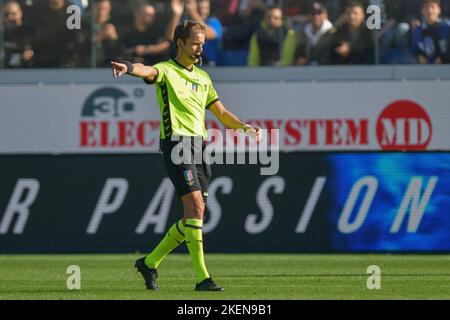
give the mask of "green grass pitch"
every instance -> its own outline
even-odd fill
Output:
[[[292,300],[315,299],[450,299],[450,255],[315,255],[297,254],[293,255],[277,254],[206,254],[206,263],[214,279],[225,288],[225,292],[198,293],[193,291],[195,280],[194,272],[188,254],[171,254],[164,260],[159,269],[159,285],[161,289],[156,292],[145,290],[142,277],[135,271],[134,262],[140,256],[131,255],[0,255],[0,300],[11,299],[124,299],[179,300],[214,299],[226,300],[243,299]],[[78,265],[81,270],[81,290],[68,290],[66,286],[67,277],[66,270],[69,265]],[[366,285],[369,275],[366,268],[371,265],[378,265],[381,269],[381,289],[369,290]]]

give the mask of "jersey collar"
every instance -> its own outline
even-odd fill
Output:
[[[194,68],[193,65],[191,69],[189,69],[184,66],[180,63],[174,58],[171,60],[175,62],[175,64],[176,64],[180,67],[190,72],[192,72]]]

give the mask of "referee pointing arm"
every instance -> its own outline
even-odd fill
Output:
[[[161,114],[161,149],[168,174],[183,204],[184,211],[183,218],[171,226],[164,238],[148,256],[136,260],[135,266],[145,279],[146,288],[154,290],[158,289],[157,282],[157,269],[161,261],[174,249],[185,240],[195,269],[197,283],[195,287],[195,291],[223,291],[223,289],[213,281],[205,266],[202,239],[202,227],[209,180],[211,175],[210,167],[203,160],[201,164],[186,163],[176,164],[171,157],[172,149],[178,144],[180,139],[187,138],[191,141],[201,140],[202,150],[197,150],[191,145],[191,159],[198,152],[202,152],[205,147],[206,134],[205,121],[205,111],[210,110],[227,129],[242,129],[247,133],[253,134],[257,141],[261,140],[261,129],[244,123],[224,107],[220,101],[209,76],[205,71],[194,65],[200,62],[205,41],[206,27],[201,23],[190,21],[186,21],[176,26],[173,40],[177,47],[177,54],[175,59],[170,59],[152,66],[146,66],[142,64],[133,64],[128,61],[120,59],[111,62],[114,77],[119,77],[126,74],[141,78],[148,84],[155,84],[158,102]]]

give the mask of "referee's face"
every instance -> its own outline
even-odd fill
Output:
[[[203,51],[203,47],[205,42],[205,35],[203,32],[199,31],[195,31],[191,33],[191,35],[186,41],[182,47],[182,51],[184,55],[192,61],[192,63],[197,63],[199,60],[199,58]]]

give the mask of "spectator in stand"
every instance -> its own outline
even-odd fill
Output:
[[[325,5],[329,8],[332,8],[331,20],[336,28],[338,28],[345,24],[347,20],[347,10],[348,6],[352,4],[356,1],[361,4],[365,13],[370,0],[324,0]]]
[[[32,62],[34,54],[31,45],[30,29],[24,24],[23,17],[23,12],[19,3],[15,1],[7,1],[2,8],[2,13],[4,17],[3,21],[4,35],[5,65],[6,68],[20,68],[32,66]]]
[[[413,30],[421,25],[422,18],[422,14],[423,0],[402,0],[406,2],[406,15],[410,23]],[[440,5],[443,17],[450,18],[450,0],[441,0]]]
[[[95,1],[93,12],[94,10],[94,15],[95,23],[98,25],[104,25],[109,22],[111,21],[111,17],[112,5],[110,0],[96,0],[98,1]]]
[[[33,31],[39,27],[38,23],[40,22],[40,15],[44,12],[48,10],[48,4],[44,1],[36,2],[38,1],[19,0],[15,0],[15,2],[19,3],[23,14],[26,25],[30,27]],[[5,1],[5,3],[7,2],[9,1]]]
[[[254,32],[260,25],[261,20],[265,17],[268,7],[264,0],[250,0],[246,1],[241,1],[240,12],[241,19],[243,19],[251,29]]]
[[[371,0],[369,4],[376,4],[380,6],[382,19],[381,22],[381,29],[378,34],[380,53],[380,62],[386,64],[408,64],[415,63],[411,53],[411,28],[408,22],[412,19],[407,17],[407,10],[409,3],[405,0]]]
[[[310,9],[312,1],[308,0],[307,1],[289,0],[283,0],[282,3],[283,16],[290,22],[296,31],[300,31],[308,22],[308,13]],[[274,1],[279,3],[281,1]]]
[[[322,0],[321,2],[328,10],[329,21],[333,21],[334,26],[336,26],[336,22],[345,10],[345,6],[343,6],[343,0]]]
[[[277,6],[272,6],[267,9],[265,17],[260,26],[252,36],[250,42],[250,46],[248,56],[248,66],[269,66],[273,65],[278,66],[285,66],[292,65],[294,61],[296,44],[296,36],[294,30],[289,27],[283,20],[283,16],[281,8]]]
[[[137,6],[134,12],[133,28],[125,34],[123,38],[124,45],[126,49],[127,55],[130,58],[136,63],[142,63],[148,65],[153,65],[161,61],[166,60],[169,54],[170,42],[167,37],[166,30],[163,26],[158,23],[156,19],[156,11],[154,6],[145,3]]]
[[[39,23],[33,39],[33,46],[35,49],[35,59],[37,67],[53,68],[58,67],[76,67],[76,61],[77,31],[69,30],[66,24],[68,16],[66,11],[70,3],[63,0],[48,0],[39,17]]]
[[[374,48],[372,32],[367,27],[365,21],[365,13],[363,5],[359,2],[350,2],[346,9],[346,20],[345,24],[338,28],[334,36],[332,50],[332,64],[374,64]]]
[[[215,0],[213,3],[215,11],[217,14],[218,19],[219,19],[224,27],[234,24],[239,11],[240,3],[241,0]]]
[[[333,40],[333,36],[336,30],[328,19],[328,12],[325,6],[319,2],[313,2],[309,10],[308,19],[310,22],[305,26],[304,30],[299,33],[298,45],[296,55],[296,65],[325,65],[331,63],[331,52]]]
[[[96,62],[97,67],[105,67],[109,66],[109,61],[111,57],[123,55],[124,49],[119,37],[116,26],[111,21],[111,14],[112,6],[110,0],[97,0],[94,6],[95,32],[96,58],[97,64]]]
[[[186,7],[191,20],[200,22],[206,25],[206,40],[203,53],[203,64],[210,66],[215,66],[220,64],[221,45],[222,35],[222,26],[220,22],[216,17],[210,16],[211,10],[211,5],[210,0],[187,0]]]
[[[422,11],[423,19],[421,25],[415,30],[413,40],[413,52],[419,64],[434,64],[449,63],[449,46],[450,24],[448,20],[441,18],[441,13],[440,0],[423,0]]]
[[[223,34],[223,48],[229,50],[241,50],[243,49],[248,50],[249,42],[254,32],[259,28],[261,21],[264,17],[267,6],[263,0],[249,0],[240,2],[234,18],[230,20]]]

